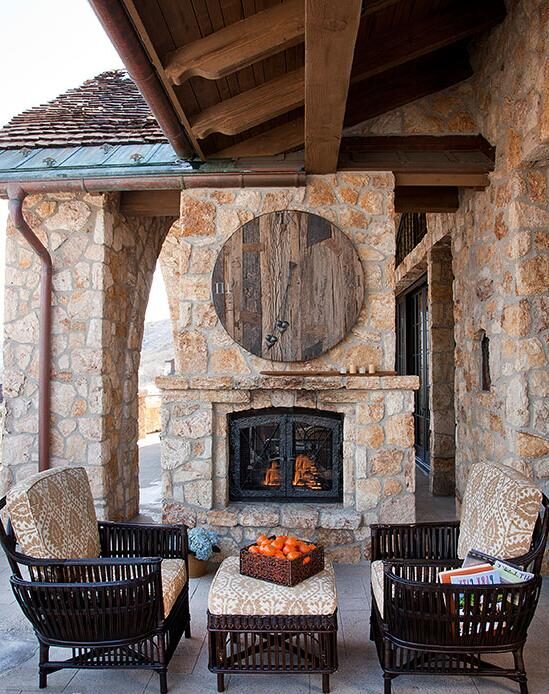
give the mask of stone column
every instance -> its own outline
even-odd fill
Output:
[[[430,478],[429,482],[430,490],[434,495],[444,495],[453,496],[455,485],[455,423],[454,400],[454,357],[455,344],[454,337],[452,256],[450,242],[450,237],[446,237],[429,250],[427,263],[428,277],[429,330],[430,340],[429,365],[430,391]]]
[[[137,441],[137,380],[144,316],[154,265],[171,219],[126,219],[118,213],[118,196],[60,193],[27,197],[24,206],[25,217],[52,255],[54,271],[53,284],[52,430],[51,439],[52,465],[84,465],[88,469],[98,514],[106,518],[132,518],[138,510]],[[37,471],[37,431],[39,262],[14,228],[8,222],[6,253],[5,332],[4,348],[6,415],[3,480],[5,488]]]

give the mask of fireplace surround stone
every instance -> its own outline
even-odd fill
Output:
[[[260,532],[292,533],[324,545],[329,556],[338,561],[354,562],[366,557],[369,547],[369,524],[376,522],[412,522],[415,518],[414,490],[415,482],[413,411],[413,391],[419,386],[416,376],[334,377],[300,376],[260,376],[170,376],[157,378],[157,383],[162,391],[162,424],[161,457],[164,499],[164,521],[209,526],[220,534],[222,551],[219,558],[236,553],[245,542],[253,541]],[[229,447],[227,415],[238,411],[272,408],[307,408],[343,414],[343,503],[312,504],[308,503],[229,502]]]

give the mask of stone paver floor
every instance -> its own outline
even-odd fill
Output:
[[[340,671],[332,676],[332,691],[336,694],[371,694],[383,692],[382,679],[373,644],[369,640],[369,564],[355,566],[336,565],[340,620],[339,641]],[[0,694],[38,692],[37,647],[32,631],[14,599],[8,582],[9,570],[3,554],[0,559]],[[170,665],[168,680],[170,694],[215,694],[216,678],[207,669],[206,621],[205,617],[207,594],[212,575],[191,582],[192,640],[182,640]],[[48,692],[70,694],[139,694],[159,693],[158,675],[144,671],[79,671],[65,670],[49,676]],[[420,678],[398,677],[393,684],[394,694],[490,694],[519,693],[518,685],[505,680],[458,677],[451,678],[429,677]],[[541,602],[532,626],[525,656],[531,694],[541,694],[549,691],[549,659],[547,645],[549,630],[549,582],[545,583]],[[312,694],[321,692],[321,676],[269,676],[258,675],[236,676],[227,677],[229,694],[277,694],[283,691],[289,694]]]

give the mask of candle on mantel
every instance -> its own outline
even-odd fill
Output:
[[[349,374],[356,374],[357,370],[356,369],[356,365],[351,363],[350,362],[348,370]]]
[[[360,368],[359,366],[359,374],[365,374],[366,372],[366,368],[365,366],[361,366]]]
[[[375,365],[372,363],[371,362],[368,366],[368,373],[371,374],[375,374]]]

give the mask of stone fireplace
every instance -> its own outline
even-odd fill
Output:
[[[394,263],[395,237],[392,173],[343,174],[308,177],[306,188],[253,191],[191,191],[182,193],[181,216],[168,235],[160,259],[170,299],[176,351],[176,375],[157,378],[162,394],[162,435],[161,448],[165,521],[204,525],[219,531],[223,556],[237,553],[240,546],[262,533],[291,533],[324,545],[328,554],[340,561],[355,562],[368,555],[371,523],[415,520],[414,491],[415,487],[413,410],[418,378],[387,375],[394,367],[395,329]],[[356,295],[361,298],[356,317],[340,341],[319,354],[314,322],[308,324],[311,352],[318,355],[300,362],[273,361],[265,349],[265,335],[279,337],[273,352],[284,343],[286,323],[264,321],[263,339],[257,339],[254,297],[248,291],[244,320],[239,324],[233,319],[235,303],[225,295],[227,276],[245,266],[247,274],[242,281],[257,284],[257,255],[265,245],[262,227],[252,229],[230,247],[226,242],[239,226],[272,210],[300,210],[317,215],[307,235],[304,253],[319,252],[330,232],[323,219],[338,227],[350,242],[364,275]],[[339,368],[373,364],[380,374],[372,377],[339,375]],[[282,293],[290,297],[304,278],[282,271]],[[222,261],[221,250],[241,253],[242,262]],[[287,317],[304,325],[308,315],[303,310]],[[251,344],[247,349],[229,334],[229,330]],[[280,212],[281,233],[289,218]],[[345,243],[334,239],[332,248],[344,248]]]

